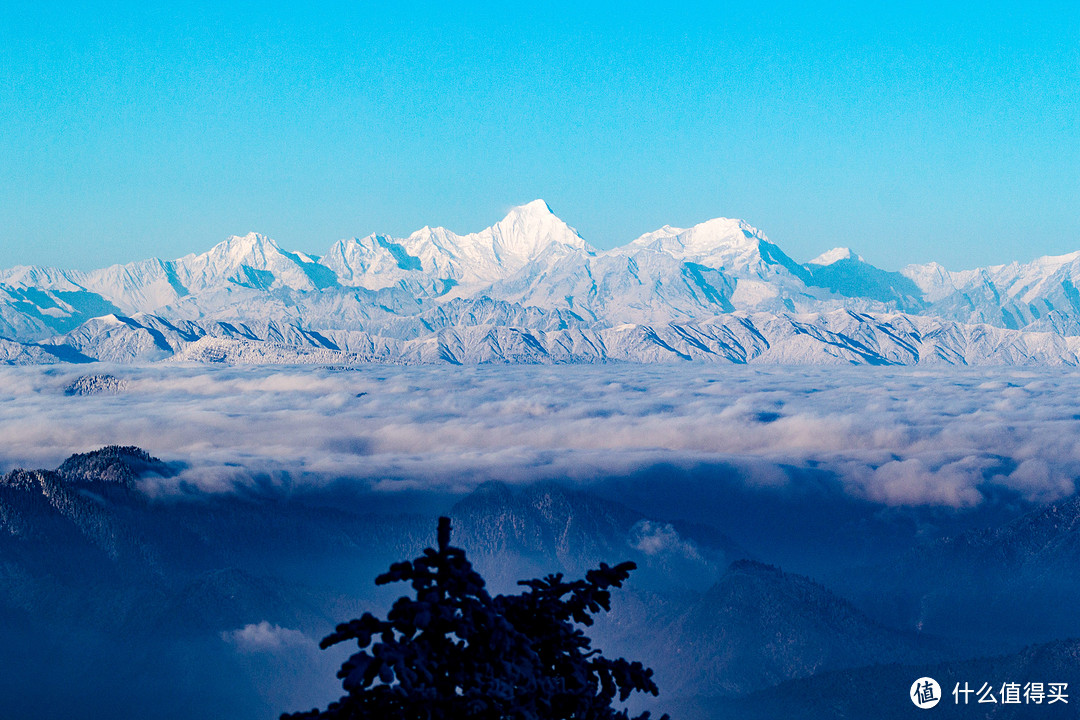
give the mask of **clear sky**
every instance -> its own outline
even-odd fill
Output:
[[[665,224],[687,226],[715,216],[740,217],[761,229],[798,261],[846,244],[880,267],[937,260],[954,269],[1080,250],[1080,3],[931,3],[889,5],[738,2],[664,7],[665,3],[416,3],[412,2],[163,4],[139,3],[0,3],[0,265],[41,264],[86,268],[154,256],[170,258],[205,250],[231,234],[261,231],[288,248],[320,254],[338,239],[377,231],[403,235],[429,223],[468,233],[496,222],[510,206],[541,197],[592,244],[607,249]]]

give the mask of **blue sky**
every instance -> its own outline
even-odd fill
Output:
[[[337,239],[377,231],[403,235],[428,223],[467,233],[494,223],[510,206],[540,197],[598,248],[612,247],[665,224],[686,226],[716,216],[740,217],[762,229],[798,261],[844,244],[887,269],[935,259],[954,269],[1080,250],[1080,3],[1039,5],[924,3],[874,9],[858,4],[719,3],[663,8],[657,3],[553,3],[498,7],[472,3],[310,3],[301,9],[270,4],[161,5],[154,2],[0,7],[0,265],[45,264],[86,268],[154,256],[169,258],[204,250],[229,235],[259,230],[291,249],[322,253]]]

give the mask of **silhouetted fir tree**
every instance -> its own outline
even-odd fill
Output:
[[[438,526],[438,549],[427,548],[422,556],[410,562],[394,563],[375,583],[410,582],[416,597],[399,597],[384,621],[368,613],[340,626],[320,643],[323,648],[355,639],[360,650],[346,661],[338,673],[347,694],[325,710],[283,715],[283,720],[377,718],[388,720],[534,720],[629,720],[628,712],[611,708],[616,697],[623,702],[635,691],[659,694],[650,670],[638,662],[604,658],[575,623],[591,626],[593,613],[610,610],[610,588],[619,587],[636,565],[629,561],[610,567],[603,563],[581,580],[566,583],[560,573],[518,583],[528,588],[520,594],[491,597],[484,588],[484,580],[471,566],[462,549],[450,546],[450,519],[442,517]],[[635,720],[648,720],[647,711]]]

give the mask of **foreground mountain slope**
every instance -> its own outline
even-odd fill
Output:
[[[879,662],[934,662],[950,654],[949,644],[939,638],[892,630],[872,620],[848,602],[808,577],[787,573],[774,566],[747,560],[735,561],[710,589],[685,603],[646,598],[619,610],[628,615],[651,612],[651,632],[642,633],[642,626],[627,626],[624,642],[644,648],[647,656],[658,658],[657,675],[672,697],[688,698],[708,688],[711,695],[738,696],[796,678]]]
[[[130,711],[125,704],[158,696],[169,703],[162,717],[179,717],[180,698],[190,696],[207,713],[217,703],[250,703],[231,717],[272,717],[268,701],[287,689],[288,702],[315,702],[314,689],[332,692],[334,661],[315,649],[315,641],[341,620],[390,603],[403,587],[376,588],[371,580],[392,561],[417,555],[430,541],[435,516],[370,511],[370,498],[347,485],[306,492],[153,498],[140,492],[147,479],[173,476],[183,465],[164,463],[134,447],[110,447],[70,457],[55,470],[12,470],[0,478],[0,607],[13,637],[35,638],[31,646],[3,644],[0,657],[10,670],[0,682],[7,702],[28,709],[54,691],[59,706],[82,717],[113,717]],[[599,563],[633,559],[638,565],[628,586],[619,592],[611,615],[589,631],[601,646],[654,664],[669,696],[695,696],[712,687],[734,696],[790,678],[878,660],[903,661],[937,657],[938,648],[921,648],[912,635],[882,629],[819,584],[758,563],[732,560],[746,554],[734,541],[715,531],[696,536],[695,527],[653,519],[583,490],[543,483],[518,487],[491,483],[459,499],[451,508],[456,538],[496,592],[516,591],[515,580],[559,571],[573,578]],[[72,677],[58,692],[48,668]]]
[[[214,716],[224,708],[235,718],[273,717],[284,708],[321,704],[340,694],[334,674],[342,658],[318,651],[316,642],[339,622],[368,610],[383,612],[405,588],[372,584],[390,562],[418,555],[432,540],[435,516],[445,512],[454,519],[455,537],[496,592],[515,591],[514,580],[560,571],[573,578],[595,563],[632,559],[639,566],[613,598],[613,610],[586,631],[607,654],[634,656],[655,667],[662,692],[656,709],[678,710],[681,717],[865,717],[868,698],[880,703],[883,717],[896,717],[913,679],[927,673],[943,681],[1071,681],[1076,668],[1076,643],[1066,640],[1015,652],[1023,638],[1002,639],[985,600],[957,602],[956,609],[985,624],[989,660],[942,663],[945,658],[974,656],[967,631],[949,640],[892,628],[819,582],[754,560],[721,526],[700,526],[637,511],[585,488],[549,483],[491,483],[406,515],[399,499],[346,482],[305,489],[264,487],[206,495],[179,486],[175,496],[148,496],[143,484],[192,470],[179,462],[163,463],[136,447],[110,447],[71,456],[54,470],[11,470],[0,478],[0,608],[10,642],[0,643],[0,689],[9,715],[29,716],[44,703],[58,714],[90,718],[125,717],[161,702],[159,717]],[[1063,502],[963,536],[963,552],[943,553],[938,564],[891,563],[889,570],[914,586],[923,572],[960,580],[969,563],[991,583],[1000,572],[984,561],[1004,555],[1001,573],[1048,564],[1047,572],[1026,575],[1031,597],[1055,589],[1053,574],[1075,563],[1075,501]],[[807,543],[786,521],[770,530],[789,543]],[[803,512],[819,514],[830,498],[798,500]],[[737,493],[708,499],[709,504],[728,502],[748,512]],[[848,527],[852,543],[866,542],[865,522]],[[716,473],[708,470],[698,481],[714,486]],[[1075,606],[1075,587],[1062,610]],[[829,561],[841,569],[844,557]]]
[[[1075,570],[1080,563],[1080,499],[1071,491],[1072,480],[1062,480],[1069,486],[1067,498],[1029,511],[1000,525],[975,529],[955,535],[929,539],[914,546],[886,566],[860,569],[840,574],[834,582],[863,605],[895,625],[934,633],[955,632],[1016,642],[1080,636],[1080,622],[1073,608],[1080,591],[1080,581]],[[975,603],[981,608],[977,615],[964,611]]]
[[[1030,646],[1013,654],[931,664],[880,664],[856,669],[829,672],[803,679],[793,680],[739,699],[704,697],[692,702],[676,704],[674,710],[689,720],[770,720],[781,717],[796,720],[832,720],[836,718],[880,718],[884,720],[922,717],[925,713],[906,698],[912,683],[920,677],[933,677],[943,691],[939,703],[929,711],[936,718],[992,718],[1006,720],[1033,718],[1076,718],[1076,688],[1080,686],[1080,640],[1071,639]],[[1037,704],[1023,693],[1027,683],[1042,683],[1043,698]],[[1016,702],[1002,703],[1004,683],[1017,683],[1020,695]],[[1048,691],[1050,683],[1064,684],[1064,700],[1051,701]],[[966,687],[973,691],[965,704],[962,690]],[[985,686],[991,693],[980,696],[979,691]]]

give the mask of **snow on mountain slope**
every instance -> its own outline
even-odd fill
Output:
[[[644,249],[666,254],[677,259],[720,270],[740,280],[746,279],[788,289],[793,287],[804,288],[809,277],[806,269],[787,256],[780,248],[769,242],[763,233],[740,220],[718,218],[684,229],[668,226],[642,236],[630,243],[625,249]]]
[[[827,266],[842,260],[856,260],[860,262],[865,262],[863,257],[854,253],[850,248],[844,247],[837,247],[828,251],[809,261],[805,265],[812,265]]]
[[[173,319],[239,321],[254,317],[325,327],[363,327],[385,302],[354,290],[406,293],[420,307],[406,309],[407,314],[458,298],[485,298],[569,311],[598,324],[684,320],[733,310],[810,311],[840,307],[826,292],[805,286],[808,273],[746,223],[719,218],[685,230],[667,227],[616,250],[598,253],[540,199],[513,209],[494,226],[463,236],[442,228],[424,228],[401,240],[377,234],[336,243],[322,259],[283,250],[273,240],[254,233],[226,240],[205,253],[167,262],[151,260],[84,273],[25,268],[0,275],[0,279],[48,290],[93,293],[102,300],[99,312],[72,315],[72,322],[35,324],[28,319],[14,336],[25,340],[46,328],[63,333],[95,315],[151,313]],[[42,315],[32,307],[22,315]],[[14,303],[4,304],[14,318]],[[395,307],[410,303],[394,299]]]
[[[490,232],[492,253],[499,264],[505,268],[520,268],[528,262],[550,253],[559,254],[572,251],[593,253],[594,249],[585,242],[578,233],[555,215],[543,200],[535,200],[527,204],[512,209],[505,218],[487,231],[478,234],[477,238],[486,248],[486,235]]]
[[[565,308],[599,323],[616,324],[629,322],[662,323],[704,317],[735,310],[784,312],[835,309],[840,304],[826,292],[809,285],[810,274],[755,229],[742,221],[719,218],[685,229],[668,226],[645,235],[623,247],[594,254],[568,254],[540,268],[529,263],[515,274],[491,284],[484,292],[492,297],[548,308]]]
[[[270,320],[254,320],[248,323],[175,321],[152,315],[137,314],[131,317],[111,315],[89,321],[75,331],[56,339],[58,345],[72,348],[85,355],[101,361],[118,363],[158,361],[183,353],[188,347],[204,339],[241,342],[272,343],[292,347],[295,351],[326,350],[337,352],[339,348],[335,342],[317,331],[306,329],[295,323],[281,323]]]
[[[1027,327],[1056,312],[1080,318],[1080,292],[1076,289],[1080,280],[1080,252],[1065,255],[1041,257],[1027,263],[1013,263],[957,272],[947,271],[936,263],[909,266],[900,271],[917,285],[927,302],[927,312],[963,322],[983,322],[1014,329]]]
[[[859,309],[850,299],[858,298],[864,301],[876,301],[886,307],[914,313],[920,313],[925,306],[919,286],[908,277],[900,273],[881,270],[867,262],[848,248],[835,248],[805,265],[809,273],[809,283],[829,290],[839,297],[848,298],[847,305],[853,309]]]
[[[171,261],[147,260],[86,272],[24,266],[0,271],[0,335],[20,344],[5,351],[6,363],[44,355],[30,347],[60,348],[72,358],[146,362],[181,355],[194,344],[226,350],[198,351],[197,356],[257,358],[249,343],[271,343],[316,357],[337,352],[393,362],[573,362],[702,359],[727,361],[899,363],[952,362],[1075,362],[1073,337],[1080,335],[1080,253],[953,273],[933,263],[890,272],[875,267],[846,247],[835,248],[800,266],[757,229],[740,220],[718,218],[687,228],[663,227],[616,249],[599,252],[539,200],[515,208],[489,228],[466,235],[428,226],[402,239],[377,234],[337,242],[323,258],[286,250],[259,233],[231,237],[207,251]],[[289,354],[279,348],[272,354],[277,361]]]
[[[591,255],[568,255],[541,269],[530,264],[511,277],[493,283],[484,293],[494,298],[551,309],[563,308],[594,323],[613,324],[628,322],[666,322],[709,316],[735,309],[731,299],[736,284],[730,276],[716,269],[679,260],[667,254],[646,250],[627,252],[613,251]]]
[[[217,287],[227,283],[260,290],[270,290],[283,287],[299,290],[314,290],[329,287],[336,283],[336,277],[314,258],[305,254],[284,251],[271,239],[256,233],[249,233],[243,237],[233,236],[200,255],[190,255],[176,261],[177,275],[183,285],[191,291]]]
[[[5,288],[0,285],[0,337],[15,338],[26,340],[36,340],[56,333],[56,328],[46,324],[46,308],[42,308],[36,304],[24,302],[25,289],[15,288]],[[49,305],[55,304],[50,300]]]
[[[63,337],[62,343],[98,360],[113,362],[151,362],[164,359],[174,354],[180,343],[172,343],[157,329],[143,325],[128,317],[115,315],[107,315],[87,322],[71,333]]]
[[[377,289],[398,285],[437,295],[461,296],[465,288],[473,289],[515,273],[531,263],[549,263],[569,254],[591,254],[595,251],[588,246],[576,231],[554,215],[541,199],[515,208],[497,224],[477,233],[458,235],[442,227],[426,227],[401,240],[374,234],[362,239],[342,240],[334,246],[322,262],[335,273],[340,284]]]
[[[338,330],[323,333],[288,324],[173,323],[155,316],[101,318],[50,346],[9,344],[0,349],[0,363],[52,362],[57,359],[94,360],[125,363],[164,360],[242,364],[349,364],[376,362],[415,364],[658,362],[875,365],[1080,365],[1080,338],[959,323],[905,314],[873,315],[842,310],[821,314],[728,313],[690,322],[659,324],[626,324],[605,328],[582,324],[562,326],[558,315],[546,316],[545,329],[491,322],[514,308],[492,305],[487,315],[478,307],[463,306],[439,327],[425,332],[402,333],[397,337],[364,330]],[[519,319],[539,311],[518,306]]]
[[[57,268],[34,266],[17,266],[8,269],[0,270],[0,284],[12,288],[30,288],[75,291],[84,289],[79,283],[84,277],[83,273],[73,270],[62,270]]]
[[[688,260],[719,268],[744,268],[761,270],[764,264],[776,264],[762,262],[761,242],[768,242],[763,233],[741,220],[724,218],[715,218],[686,229],[667,226],[637,238],[629,244],[629,248],[641,248],[665,253],[682,260]]]
[[[45,287],[41,288],[21,284],[28,278],[24,275],[12,285],[0,285],[0,334],[22,340],[40,340],[76,327],[90,318],[118,311],[118,308],[101,295],[71,284],[67,277],[48,274],[28,274],[32,277],[44,278]]]
[[[267,341],[203,337],[169,358],[169,362],[222,363],[239,365],[252,364],[266,365],[285,364],[351,365],[368,362],[379,362],[381,358],[321,348],[302,347]]]
[[[503,220],[480,232],[461,236],[443,228],[423,228],[400,242],[398,251],[387,242],[382,245],[387,252],[393,250],[400,269],[406,272],[422,272],[443,283],[443,291],[449,291],[449,296],[461,296],[465,291],[512,275],[530,264],[546,265],[570,254],[591,254],[595,251],[588,246],[576,231],[554,215],[541,199],[511,210]]]
[[[421,274],[422,267],[419,258],[413,256],[396,240],[388,236],[372,234],[364,238],[342,240],[335,244],[320,262],[334,272],[340,284],[351,287],[363,287],[376,290],[405,283]]]
[[[88,273],[80,280],[84,287],[102,296],[111,298],[124,313],[146,312],[175,303],[190,292],[179,279],[176,262],[167,262],[155,259],[121,265],[115,265]]]
[[[0,338],[0,365],[31,365],[54,364],[63,362],[67,359],[50,352],[35,344],[29,343],[20,343],[2,338]]]

